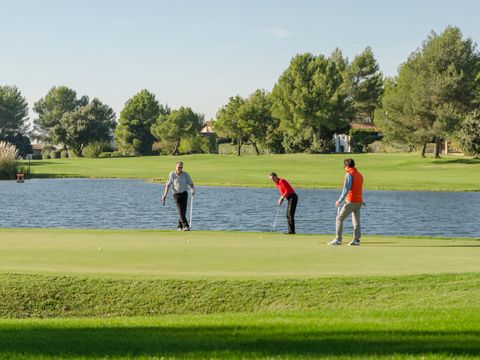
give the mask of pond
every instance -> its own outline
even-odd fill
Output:
[[[115,229],[176,229],[178,216],[172,196],[168,197],[165,207],[160,203],[164,185],[129,179],[33,179],[21,184],[11,181],[0,181],[0,228],[92,228]],[[440,192],[366,191],[364,196],[367,205],[362,210],[362,226],[364,234],[463,237],[480,237],[480,192]],[[271,231],[277,207],[278,192],[273,185],[267,188],[198,187],[193,207],[193,230]],[[325,190],[297,189],[299,200],[296,216],[297,232],[307,234],[334,234],[336,210],[334,204],[341,190]],[[285,202],[280,211],[276,231],[286,231]],[[346,221],[345,233],[351,233],[351,218]]]

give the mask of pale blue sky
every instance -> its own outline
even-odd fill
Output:
[[[97,0],[72,1],[68,0],[0,0],[0,85],[17,85],[29,102],[30,107],[54,85],[66,85],[76,90],[78,94],[98,98],[113,107],[118,116],[126,100],[143,88],[155,93],[159,102],[173,107],[190,106],[194,111],[204,113],[207,119],[214,117],[217,110],[236,94],[246,96],[258,88],[271,89],[294,54],[306,52],[329,55],[337,46],[351,59],[370,45],[385,75],[395,75],[398,66],[422,43],[432,29],[439,33],[448,25],[458,26],[466,37],[471,37],[477,43],[480,39],[480,0],[419,0],[387,1],[361,0],[327,1],[301,0],[291,1],[275,0],[211,1]]]

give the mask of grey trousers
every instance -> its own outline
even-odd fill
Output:
[[[352,219],[354,240],[360,241],[361,235],[360,214],[360,210],[363,203],[356,203],[350,202],[352,203],[345,203],[340,212],[336,218],[336,240],[342,241],[343,221],[352,213]]]

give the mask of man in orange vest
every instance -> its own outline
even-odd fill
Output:
[[[342,245],[343,222],[348,215],[352,214],[352,220],[354,232],[354,239],[348,244],[351,246],[359,246],[360,244],[361,233],[360,218],[360,210],[363,203],[362,191],[363,183],[363,177],[360,172],[356,169],[354,160],[349,158],[344,160],[344,164],[346,172],[343,191],[340,197],[336,202],[336,207],[339,208],[344,199],[345,203],[341,210],[336,217],[336,238],[327,244],[332,245]]]

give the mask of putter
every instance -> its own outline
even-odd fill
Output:
[[[275,219],[273,225],[272,232],[276,231],[275,230],[276,225],[279,212],[280,208],[280,204],[277,208]]]
[[[191,197],[190,211],[190,215],[189,224],[190,229],[192,228],[192,224],[193,208],[193,204],[195,196],[193,194]]]

